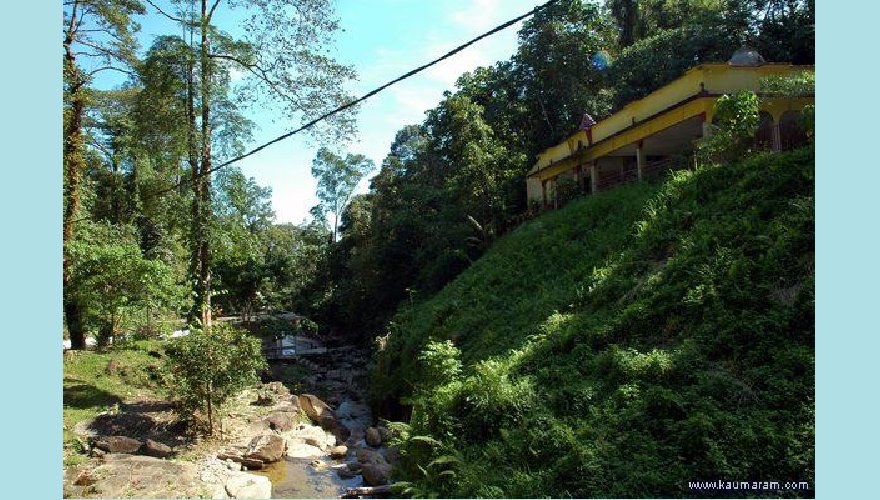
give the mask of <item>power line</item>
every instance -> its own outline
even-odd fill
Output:
[[[362,102],[391,86],[419,73],[424,70],[460,52],[471,45],[547,8],[559,0],[549,0],[530,11],[501,24],[458,46],[439,57],[408,72],[376,88],[356,99],[334,109],[316,118],[296,129],[281,135],[246,152],[196,175],[181,179],[178,183],[169,188],[154,192],[152,196],[158,196],[178,189],[189,181],[201,178],[255,154],[272,145],[289,138],[303,131],[328,118]]]

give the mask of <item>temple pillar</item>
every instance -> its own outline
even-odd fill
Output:
[[[783,113],[777,110],[772,110],[775,112],[771,113],[773,122],[772,129],[772,135],[773,151],[781,151],[782,149],[781,137],[780,128],[780,121]]]
[[[598,161],[594,159],[591,168],[590,172],[591,180],[591,193],[595,193],[598,192],[598,175],[599,177]]]
[[[713,114],[710,112],[704,112],[702,116],[703,116],[702,129],[702,133],[703,139],[709,139],[712,135],[712,124]]]
[[[643,145],[643,141],[638,141],[636,149],[637,169],[637,177],[638,181],[643,181],[643,171],[645,167],[646,163],[646,159]]]

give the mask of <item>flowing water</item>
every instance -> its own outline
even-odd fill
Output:
[[[300,366],[307,367],[308,375],[301,380],[284,382],[298,385],[299,393],[315,394],[334,408],[338,420],[352,432],[346,443],[349,455],[343,459],[332,459],[327,452],[318,456],[298,458],[290,457],[269,465],[264,470],[252,472],[267,477],[272,481],[272,498],[338,498],[349,488],[364,485],[360,474],[347,479],[337,473],[349,463],[356,463],[355,449],[366,446],[364,437],[366,429],[373,423],[370,410],[364,399],[366,355],[349,349],[330,349],[325,355],[299,361]]]
[[[350,479],[342,479],[336,472],[336,467],[345,467],[345,461],[339,460],[328,460],[330,457],[322,457],[317,460],[325,461],[326,465],[317,467],[311,463],[316,459],[304,458],[287,458],[269,465],[263,471],[254,471],[253,473],[267,476],[272,482],[272,498],[338,498],[345,492],[346,488],[360,486],[363,480],[358,475]]]

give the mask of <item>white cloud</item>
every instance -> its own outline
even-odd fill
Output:
[[[442,94],[442,90],[438,89],[436,84],[427,83],[427,84],[422,83],[392,88],[390,93],[395,102],[396,111],[396,115],[410,121],[421,121],[425,111],[435,106]]]
[[[452,18],[454,22],[470,31],[475,35],[491,28],[496,24],[493,13],[498,12],[500,5],[500,0],[471,0],[469,5],[453,13]]]
[[[245,70],[240,67],[236,64],[231,66],[229,70],[229,77],[231,82],[236,82],[242,79],[245,75]]]
[[[452,57],[441,62],[427,70],[427,74],[435,80],[443,84],[450,89],[453,87],[455,82],[462,73],[471,71],[477,67],[494,63],[495,61],[488,57],[486,53],[477,46],[470,46]],[[455,47],[451,44],[433,47],[431,52],[438,54],[445,53]]]

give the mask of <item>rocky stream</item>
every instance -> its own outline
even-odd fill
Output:
[[[325,353],[272,363],[265,382],[240,394],[230,405],[220,437],[202,441],[189,436],[173,414],[169,403],[161,401],[143,401],[121,406],[117,413],[102,415],[77,427],[76,431],[90,459],[85,463],[64,469],[64,497],[71,498],[350,498],[387,496],[392,468],[398,458],[396,447],[387,445],[392,433],[386,428],[376,424],[365,401],[365,390],[367,378],[366,353],[352,346],[329,347]]]

